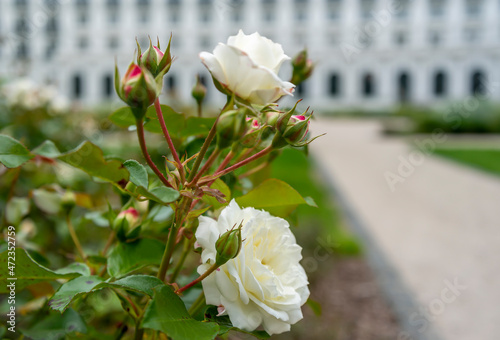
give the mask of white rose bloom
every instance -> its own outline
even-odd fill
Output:
[[[276,334],[291,330],[289,326],[302,319],[301,307],[309,297],[308,282],[306,274],[299,262],[302,258],[301,247],[297,244],[286,220],[272,216],[267,212],[249,208],[241,209],[234,200],[220,214],[218,221],[207,217],[200,217],[200,223],[196,233],[197,242],[202,248],[202,264],[198,268],[199,275],[205,272],[215,263],[216,255],[215,244],[219,236],[242,222],[242,247],[238,256],[223,265],[202,281],[203,289],[207,304],[218,306],[222,315],[228,315],[233,325],[243,330],[252,331],[261,325],[270,334]]]
[[[240,30],[238,35],[229,37],[227,44],[219,43],[212,53],[204,52],[200,53],[200,58],[215,79],[225,87],[238,96],[253,103],[263,105],[274,102],[284,95],[292,95],[295,84],[281,80],[277,75],[283,61],[291,59],[284,53],[280,44],[275,43],[269,39],[261,36],[257,32],[247,36]]]

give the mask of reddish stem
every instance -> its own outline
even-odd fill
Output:
[[[225,169],[214,174],[215,177],[220,177],[229,173],[257,159],[266,155],[272,151],[273,150],[272,146],[268,146],[268,147],[253,155],[248,158]]]
[[[184,169],[180,160],[177,152],[170,136],[164,120],[163,114],[162,112],[160,103],[158,98],[157,98],[154,103],[154,104],[159,122],[164,135],[166,140],[175,162],[177,163],[177,167],[178,167],[181,178],[183,184],[185,180],[184,176]]]
[[[178,289],[175,293],[179,294],[186,290],[190,288],[207,277],[219,267],[217,264],[214,264],[204,273],[196,279],[191,282],[183,287]]]
[[[215,160],[219,155],[220,151],[217,147],[216,149],[209,157],[203,166],[197,173],[193,180],[186,186],[190,187],[197,183],[197,182],[202,175],[209,169]]]
[[[232,150],[226,155],[226,156],[215,172],[216,173],[222,171],[230,162],[234,156],[234,154]]]
[[[143,122],[142,119],[138,119],[136,122],[138,139],[143,155],[146,160],[146,161],[151,168],[159,178],[165,186],[173,188],[172,187],[172,186],[156,166],[152,160],[147,150],[145,139],[144,132]]]

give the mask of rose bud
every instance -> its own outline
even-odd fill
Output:
[[[116,233],[118,238],[123,241],[130,237],[133,231],[138,228],[139,215],[138,211],[132,207],[128,209],[120,212],[116,218],[113,223],[113,228]]]
[[[300,52],[293,58],[292,63],[293,70],[291,82],[296,85],[297,85],[308,79],[311,75],[314,69],[314,65],[310,59],[308,59],[308,54],[306,48]]]
[[[150,38],[150,44],[148,49],[141,55],[141,49],[139,44],[137,41],[138,51],[138,64],[150,71],[154,78],[158,76],[163,77],[167,73],[171,66],[173,60],[170,53],[171,37],[165,53],[160,50],[159,40],[157,46],[153,46]]]
[[[227,231],[218,238],[215,245],[217,254],[216,257],[216,264],[220,266],[224,264],[228,261],[236,257],[239,253],[241,249],[242,244],[242,240],[241,231],[242,225],[241,222],[239,227],[235,229],[236,224],[232,229]]]
[[[217,146],[221,149],[231,146],[235,141],[239,139],[244,135],[246,127],[246,110],[248,110],[244,108],[242,109],[229,111],[222,114],[217,123],[216,132],[217,130]]]
[[[61,199],[61,206],[65,212],[69,212],[75,207],[76,203],[76,196],[73,191],[69,190],[66,190],[62,196]]]
[[[262,133],[267,126],[261,126],[256,118],[246,117],[246,132],[241,139],[240,143],[243,147],[247,148],[251,148],[255,146],[260,142]]]
[[[198,105],[199,106],[201,105],[206,95],[207,90],[205,86],[202,83],[199,75],[197,75],[196,78],[196,83],[193,88],[191,93],[193,98],[194,98]]]
[[[143,118],[147,108],[154,102],[158,95],[156,82],[154,78],[148,70],[133,63],[131,63],[125,75],[121,80],[117,66],[115,68],[115,88],[118,95],[121,99],[131,107],[136,118]]]

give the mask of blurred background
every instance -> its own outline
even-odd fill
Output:
[[[136,37],[143,50],[158,37],[164,49],[172,33],[172,54],[177,58],[166,77],[161,101],[183,112],[192,112],[194,103],[190,95],[197,74],[208,89],[205,105],[208,113],[224,104],[225,96],[217,92],[197,55],[243,30],[247,35],[256,31],[282,45],[286,54],[292,57],[306,46],[315,65],[313,76],[296,89],[295,96],[280,102],[284,107],[303,97],[302,109],[311,106],[317,117],[312,127],[312,134],[328,133],[310,146],[308,159],[301,150],[286,149],[271,168],[272,175],[288,182],[303,195],[314,197],[320,208],[300,207],[293,218],[300,244],[304,245],[304,266],[311,280],[313,298],[322,304],[322,314],[316,306],[303,308],[307,319],[279,339],[481,339],[498,339],[500,271],[496,262],[500,245],[499,221],[500,181],[500,86],[500,2],[495,0],[94,0],[6,0],[0,2],[0,132],[15,137],[31,149],[51,138],[63,152],[75,147],[83,140],[91,140],[113,156],[142,159],[132,134],[113,126],[107,117],[116,107],[122,106],[114,91],[113,74],[115,59],[123,72],[134,56]],[[15,195],[41,196],[46,184],[54,182],[95,196],[106,195],[106,187],[87,181],[87,177],[28,165],[22,172]],[[46,233],[53,222],[38,198],[28,217],[17,221],[22,228],[20,244],[37,251],[52,243]],[[0,172],[1,206],[10,198],[9,185],[20,176],[1,167]],[[103,219],[91,211],[77,223],[80,229],[95,233]],[[159,161],[164,150],[154,146],[159,136],[149,136],[152,154]],[[290,79],[291,65],[283,65],[281,78]]]

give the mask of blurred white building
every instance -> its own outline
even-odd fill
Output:
[[[210,77],[197,57],[202,50],[212,51],[217,43],[236,33],[241,27],[247,34],[256,31],[282,44],[286,53],[291,56],[306,46],[311,56],[317,63],[316,73],[296,93],[296,98],[305,98],[313,107],[326,109],[357,108],[380,109],[404,102],[427,104],[460,100],[472,94],[486,94],[494,101],[500,94],[495,82],[500,75],[500,1],[495,0],[180,0],[1,0],[0,8],[0,76],[26,75],[38,82],[55,84],[69,98],[91,104],[116,99],[113,86],[113,71],[115,56],[123,73],[132,59],[136,35],[144,49],[147,45],[147,36],[159,37],[164,48],[172,31],[173,35],[172,53],[178,58],[166,78],[165,91],[176,94],[188,101],[196,73],[202,73],[207,83]],[[208,97],[214,104],[224,99],[212,86]],[[289,78],[290,69],[283,68],[283,78]]]

